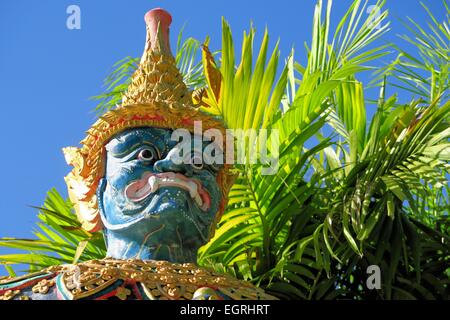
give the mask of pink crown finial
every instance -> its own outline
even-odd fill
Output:
[[[159,45],[165,46],[159,49],[170,51],[169,31],[169,27],[172,21],[172,17],[168,12],[160,8],[156,8],[151,10],[146,13],[144,18],[148,28],[151,46],[153,50],[159,41]],[[158,23],[160,26],[160,32],[163,39],[158,39]]]

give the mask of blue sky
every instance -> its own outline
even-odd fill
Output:
[[[65,195],[66,189],[63,178],[70,169],[65,163],[61,148],[66,146],[77,145],[95,119],[94,113],[95,101],[89,100],[91,96],[101,93],[103,80],[115,62],[127,56],[140,56],[144,47],[145,31],[143,16],[150,8],[163,7],[174,16],[171,29],[173,49],[178,31],[185,25],[184,34],[203,41],[208,34],[211,38],[211,48],[216,51],[219,47],[221,36],[221,17],[225,16],[232,28],[235,40],[239,43],[244,29],[248,29],[251,20],[256,28],[260,37],[265,27],[268,27],[272,45],[280,38],[281,57],[287,57],[292,47],[296,47],[296,57],[303,61],[305,56],[303,42],[310,42],[312,19],[315,0],[294,0],[260,1],[238,0],[216,1],[194,0],[190,1],[174,0],[158,1],[144,0],[122,1],[116,0],[42,1],[1,0],[0,7],[0,79],[2,132],[0,166],[2,181],[0,188],[1,199],[0,204],[0,237],[32,237],[31,232],[35,225],[37,212],[27,205],[41,205],[48,190],[54,186]],[[387,0],[386,8],[390,11],[391,31],[382,40],[405,44],[395,35],[404,33],[405,29],[397,19],[408,16],[420,23],[424,23],[427,17],[418,0]],[[81,8],[81,30],[69,30],[66,26],[66,8],[73,3]],[[440,21],[445,17],[444,7],[440,0],[423,0]],[[335,0],[333,6],[334,23],[343,15],[352,0]],[[11,252],[0,247],[0,254]],[[369,5],[377,2],[369,0]]]

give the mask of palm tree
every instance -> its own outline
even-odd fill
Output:
[[[266,30],[255,60],[253,51],[255,30],[251,29],[243,38],[241,60],[236,62],[232,34],[228,23],[223,19],[221,50],[213,55],[209,52],[207,40],[202,46],[194,38],[178,42],[176,60],[192,90],[207,86],[193,95],[195,102],[223,118],[230,129],[268,129],[270,139],[279,136],[279,149],[269,147],[270,155],[278,158],[279,169],[275,175],[263,175],[264,163],[254,165],[242,164],[235,167],[237,178],[230,192],[229,203],[213,239],[198,251],[199,263],[250,281],[284,299],[430,299],[449,298],[450,268],[448,178],[450,154],[449,136],[448,63],[450,34],[447,21],[439,23],[427,8],[431,21],[428,32],[412,21],[408,25],[415,38],[403,37],[418,48],[419,57],[394,45],[377,46],[375,41],[388,31],[387,12],[382,10],[363,19],[368,1],[355,0],[334,31],[330,29],[331,0],[325,6],[318,0],[314,14],[312,40],[307,52],[307,62],[304,66],[295,61],[294,50],[287,58],[280,73],[276,72],[280,64],[277,46],[269,53],[269,36]],[[26,250],[28,254],[0,256],[4,264],[27,263],[32,268],[102,257],[105,249],[100,234],[90,234],[81,230],[71,211],[71,205],[52,189],[40,211],[39,240],[2,239],[0,245]],[[99,96],[99,114],[120,102],[120,96],[127,86],[137,60],[127,57],[118,63],[106,82],[106,91]],[[385,55],[388,46],[399,53],[396,59],[374,74],[373,83],[380,89],[375,116],[367,120],[363,83],[357,80],[360,72],[372,69],[371,64]],[[369,290],[367,284],[369,266],[378,266],[381,271],[381,290]],[[414,93],[414,99],[406,104],[397,103],[397,96],[385,97],[387,86]],[[385,1],[379,1],[376,8],[382,9]],[[448,14],[448,2],[443,2]]]

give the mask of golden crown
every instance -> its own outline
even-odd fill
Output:
[[[63,149],[68,164],[73,166],[73,170],[64,178],[68,187],[69,197],[74,206],[78,218],[85,230],[93,232],[103,228],[99,213],[96,192],[100,179],[104,176],[106,156],[105,145],[117,134],[127,129],[142,127],[155,127],[171,129],[184,128],[194,133],[194,121],[201,121],[203,130],[214,129],[220,130],[225,137],[225,126],[220,120],[200,110],[192,103],[192,93],[188,91],[181,75],[176,66],[175,60],[171,53],[169,41],[169,27],[172,19],[169,13],[159,8],[150,11],[145,15],[145,19],[147,32],[146,45],[138,68],[132,77],[132,81],[122,99],[122,105],[109,111],[99,118],[87,132],[87,137],[81,141],[82,148],[68,147]],[[233,180],[229,165],[225,165],[224,169],[218,174],[218,182],[222,189],[223,197],[216,221],[219,220],[227,202],[227,196]]]

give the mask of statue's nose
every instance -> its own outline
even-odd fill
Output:
[[[173,172],[182,174],[186,176],[192,176],[193,171],[191,165],[183,163],[182,159],[177,156],[177,150],[173,150],[169,152],[165,158],[157,161],[154,164],[154,170],[158,172]]]

